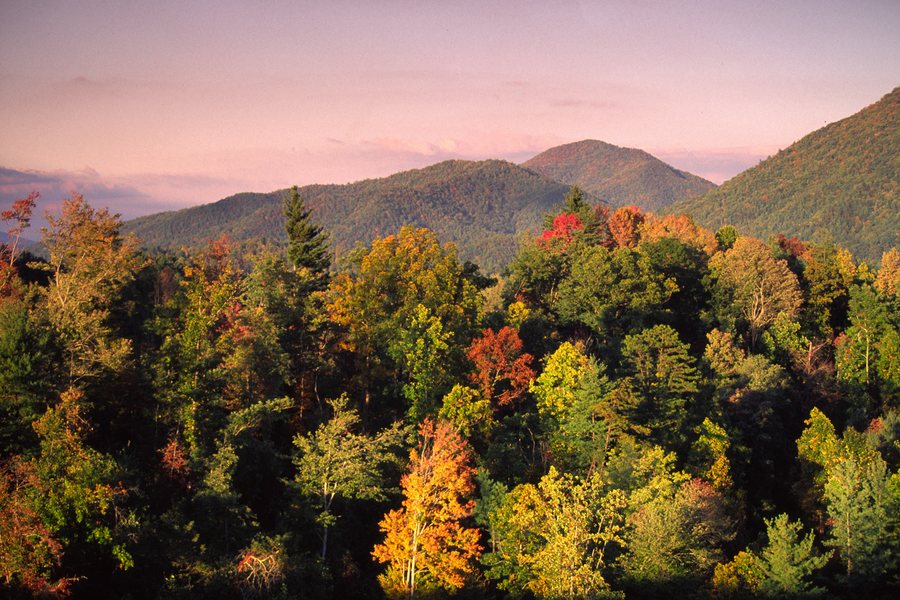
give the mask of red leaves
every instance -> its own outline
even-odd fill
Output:
[[[539,244],[545,247],[553,245],[559,245],[564,251],[574,239],[574,233],[583,229],[584,226],[576,214],[563,212],[554,217],[551,229],[543,231],[538,241]]]
[[[531,355],[523,352],[523,343],[515,329],[507,326],[496,332],[491,329],[485,329],[480,337],[473,341],[467,353],[468,358],[474,366],[474,370],[469,376],[470,381],[480,390],[484,398],[500,406],[509,405],[523,396],[535,374],[530,365],[533,359]]]

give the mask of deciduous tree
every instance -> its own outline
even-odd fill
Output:
[[[476,573],[474,564],[481,552],[478,530],[465,526],[465,520],[473,515],[475,503],[472,497],[475,487],[475,469],[471,466],[472,454],[467,444],[448,422],[427,420],[420,425],[418,446],[411,452],[409,470],[401,480],[404,498],[402,508],[389,511],[379,525],[385,536],[384,542],[375,546],[372,556],[379,562],[388,564],[387,571],[378,578],[386,594],[392,598],[414,598],[418,592],[428,593],[442,589],[450,592],[461,589]]]

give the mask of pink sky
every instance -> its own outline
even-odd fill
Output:
[[[75,2],[2,0],[0,18],[0,167],[58,181],[44,196],[77,189],[127,216],[214,201],[239,191],[270,191],[294,184],[339,183],[380,176],[450,158],[524,160],[554,145],[590,138],[646,150],[677,167],[720,182],[827,123],[851,115],[900,85],[900,2],[763,2],[598,2],[469,2],[465,1],[291,2],[248,0],[240,2]],[[0,177],[0,191],[29,185],[8,174]]]

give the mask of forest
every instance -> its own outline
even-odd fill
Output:
[[[897,597],[900,585],[900,250],[890,248],[876,265],[859,261],[836,242],[811,242],[780,236],[761,241],[729,226],[711,232],[684,215],[655,216],[631,206],[594,205],[573,187],[537,233],[522,238],[517,255],[499,274],[486,274],[429,230],[406,227],[337,259],[296,187],[284,199],[287,245],[212,240],[203,251],[144,251],[117,217],[74,194],[39,235],[28,230],[38,194],[19,199],[0,214],[9,235],[0,253],[0,593],[9,598],[434,598],[485,599]],[[42,239],[40,251],[16,243],[26,237]]]

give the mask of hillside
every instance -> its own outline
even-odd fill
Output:
[[[669,207],[668,212],[687,212],[701,223],[714,229],[731,223],[742,233],[762,238],[779,233],[804,239],[829,238],[848,249],[861,259],[876,263],[885,249],[900,245],[900,87],[855,115],[819,129],[756,166],[740,174],[699,199],[678,203]]]
[[[587,192],[613,206],[636,205],[645,210],[655,211],[673,202],[699,196],[714,188],[715,184],[696,176],[676,169],[640,149],[623,148],[595,140],[585,140],[552,148],[523,163],[524,166],[550,179],[569,185],[577,185]]]
[[[499,271],[516,253],[519,233],[538,227],[543,216],[561,204],[569,186],[548,180],[529,170],[504,161],[495,160],[477,161],[447,161],[425,168],[403,172],[384,178],[367,180],[345,185],[312,185],[301,188],[301,194],[313,212],[314,219],[328,230],[337,254],[344,253],[356,245],[395,232],[404,224],[429,227],[443,240],[456,242],[463,259],[476,261],[486,272]],[[283,190],[265,194],[243,193],[206,205],[139,218],[127,223],[126,230],[135,233],[147,247],[197,246],[224,233],[237,240],[256,239],[281,242],[284,238],[282,207]]]

